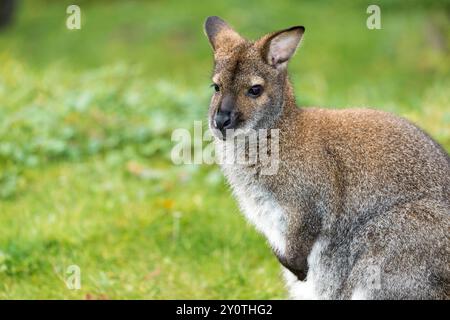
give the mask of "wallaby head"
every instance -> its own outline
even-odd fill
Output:
[[[303,26],[298,26],[265,35],[255,42],[244,39],[219,17],[208,17],[205,23],[205,32],[214,51],[214,69],[212,78],[214,91],[211,101],[209,113],[209,125],[213,132],[225,140],[228,129],[241,130],[269,128],[280,115],[286,102],[294,99],[287,77],[286,67],[289,60],[296,51],[305,30]]]

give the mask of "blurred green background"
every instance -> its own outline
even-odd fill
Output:
[[[170,159],[172,129],[183,127],[192,130],[194,120],[205,120],[211,91],[209,87],[212,64],[211,50],[202,30],[203,20],[210,15],[220,15],[246,37],[256,38],[268,32],[300,24],[307,28],[302,46],[290,65],[290,73],[295,86],[299,105],[317,105],[329,107],[369,106],[402,115],[421,126],[450,151],[450,80],[449,75],[450,1],[212,1],[18,1],[12,24],[0,30],[0,298],[104,299],[133,298],[158,299],[236,298],[277,299],[286,297],[276,261],[265,242],[241,216],[217,166],[174,166]],[[68,4],[77,4],[81,7],[82,30],[69,30],[65,27]],[[71,264],[81,267],[81,290],[70,290],[65,286],[66,270]],[[368,30],[366,7],[377,3],[381,9],[382,30]]]

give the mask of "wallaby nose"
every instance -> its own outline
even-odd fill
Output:
[[[215,124],[216,128],[222,131],[228,129],[232,128],[232,120],[231,111],[218,111],[215,116],[214,121],[215,119]]]

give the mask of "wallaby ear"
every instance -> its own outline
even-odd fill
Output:
[[[216,16],[211,16],[206,19],[204,26],[205,32],[214,51],[216,51],[222,47],[228,47],[233,45],[233,43],[239,42],[244,39],[236,32],[224,21],[220,18]]]
[[[267,36],[260,40],[263,42],[262,47],[262,51],[263,57],[267,63],[277,68],[286,66],[288,60],[292,57],[296,50],[304,33],[305,29],[303,26],[296,26],[291,28],[274,33]]]

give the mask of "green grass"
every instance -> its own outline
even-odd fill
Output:
[[[65,27],[67,1],[21,1],[14,26],[0,33],[0,298],[102,299],[137,298],[159,299],[170,298],[246,298],[277,299],[285,297],[278,264],[264,240],[245,222],[216,166],[175,166],[170,162],[171,131],[177,127],[193,128],[193,120],[205,120],[210,91],[211,51],[202,31],[203,19],[209,15],[220,15],[245,35],[254,38],[267,32],[299,24],[306,25],[305,41],[289,67],[300,104],[341,108],[351,106],[370,106],[399,114],[417,123],[450,151],[449,21],[439,1],[422,3],[414,1],[407,6],[400,1],[379,1],[382,13],[382,30],[370,31],[365,26],[367,2],[362,1],[324,2],[312,1],[236,1],[195,3],[191,1],[80,1],[83,23],[80,31],[69,31]],[[64,282],[66,268],[74,264],[81,268],[81,290],[68,290]]]

